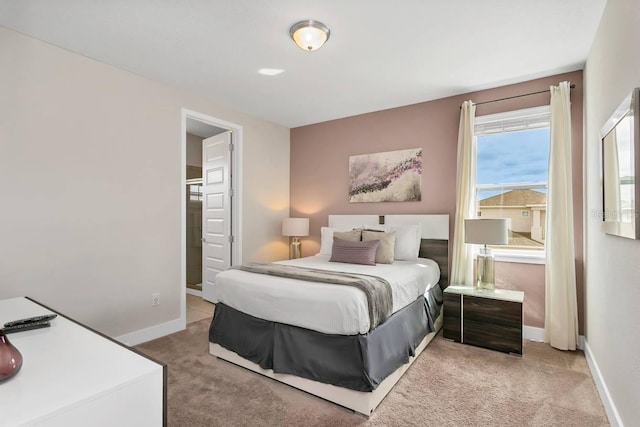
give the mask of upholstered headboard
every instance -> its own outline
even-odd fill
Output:
[[[449,214],[440,214],[430,215],[427,214],[423,215],[328,215],[328,225],[331,227],[350,227],[357,228],[365,226],[374,226],[383,224],[390,225],[411,225],[420,224],[422,236],[419,255],[420,257],[433,259],[439,265],[441,273],[439,283],[442,289],[448,286],[448,279],[449,257],[448,253],[449,239]]]

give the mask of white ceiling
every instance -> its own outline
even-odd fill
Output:
[[[0,0],[0,25],[112,65],[204,96],[218,103],[285,126],[293,127],[480,90],[582,68],[596,31],[606,0],[274,0],[19,0]],[[302,19],[320,20],[331,29],[331,37],[324,47],[314,52],[306,52],[298,48],[288,36],[289,26]],[[258,74],[258,68],[284,68],[284,73],[271,77]]]

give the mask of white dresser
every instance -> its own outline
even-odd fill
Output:
[[[9,334],[8,339],[23,355],[23,366],[16,376],[0,384],[0,425],[5,426],[62,426],[66,427],[83,426],[166,426],[166,366],[134,351],[58,313],[58,317],[51,321],[51,327]],[[27,298],[0,299],[0,326],[9,321],[55,312]]]

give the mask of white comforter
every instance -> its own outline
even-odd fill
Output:
[[[370,322],[365,294],[358,289],[348,286],[325,284],[252,273],[234,269],[230,269],[220,273],[215,277],[214,296],[216,300],[244,313],[263,319],[297,326],[329,334],[351,335],[368,333],[370,326]],[[312,268],[375,275],[385,279],[391,284],[393,299],[393,312],[397,311],[415,300],[438,283],[440,273],[439,268],[435,261],[421,258],[416,261],[396,261],[392,264],[377,264],[373,266],[329,262],[329,256],[323,255],[280,262],[284,264]]]

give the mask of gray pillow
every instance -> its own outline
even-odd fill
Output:
[[[330,262],[337,262],[368,265],[375,265],[376,255],[376,251],[379,245],[379,240],[374,240],[366,242],[352,241],[344,240],[334,236],[334,240]]]
[[[394,260],[394,251],[396,235],[395,231],[389,232],[384,232],[364,230],[362,232],[362,241],[373,241],[377,240],[380,242],[376,252],[376,256],[375,263],[392,264]]]

